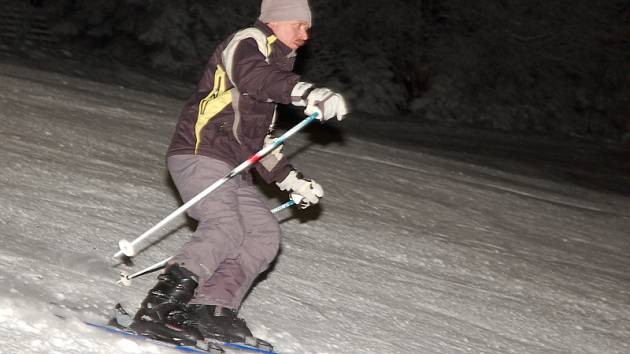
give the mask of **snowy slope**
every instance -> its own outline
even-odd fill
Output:
[[[313,141],[312,131],[297,136],[285,147],[295,165],[323,185],[327,194],[321,207],[307,212],[285,211],[278,215],[284,232],[283,250],[273,268],[247,298],[241,312],[257,335],[273,342],[279,351],[289,353],[397,353],[523,352],[630,353],[630,256],[630,197],[547,177],[528,166],[523,174],[493,167],[505,160],[496,159],[487,164],[470,163],[468,151],[445,154],[436,150],[394,147],[346,135],[341,140],[320,144]],[[134,309],[154,282],[154,274],[135,280],[132,287],[117,286],[118,271],[137,270],[169,255],[191,234],[191,225],[184,216],[164,230],[154,244],[136,257],[133,269],[112,260],[119,238],[133,239],[180,205],[164,168],[163,157],[182,101],[170,97],[0,62],[0,281],[0,353],[166,353],[170,350],[137,343],[82,326],[77,320],[64,321],[54,316],[56,312],[103,322],[113,304],[119,301]],[[283,203],[285,196],[267,188],[270,207]],[[409,128],[399,134],[401,141],[421,132]],[[627,176],[613,176],[627,183]],[[358,113],[350,119],[362,120]],[[346,129],[358,124],[347,122]]]

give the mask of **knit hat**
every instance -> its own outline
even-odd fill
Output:
[[[277,21],[305,21],[311,24],[311,12],[309,7],[308,0],[262,0],[261,11],[259,18],[260,21],[267,23]]]

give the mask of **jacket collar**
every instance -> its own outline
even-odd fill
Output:
[[[276,40],[273,46],[274,50],[278,51],[281,55],[287,57],[291,57],[296,55],[295,50],[294,50],[287,46],[279,40]],[[254,27],[262,31],[267,37],[273,35],[273,30],[266,25],[266,24],[259,20],[254,23]]]

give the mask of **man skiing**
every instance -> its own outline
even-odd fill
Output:
[[[307,0],[262,0],[260,17],[253,27],[238,31],[218,46],[209,61],[195,92],[185,103],[167,153],[167,167],[183,200],[187,201],[273,140],[270,133],[273,128],[277,103],[305,107],[305,114],[319,113],[318,118],[323,121],[336,117],[340,121],[347,113],[346,105],[341,95],[326,88],[316,88],[313,84],[300,81],[300,76],[292,72],[297,49],[306,43],[311,22],[311,14]],[[177,252],[146,297],[134,319],[133,328],[142,333],[165,338],[210,338],[237,342],[253,335],[243,320],[236,316],[240,305],[255,279],[275,258],[279,249],[280,229],[277,221],[266,206],[261,195],[253,185],[251,174],[231,179],[212,194],[189,209],[188,214],[199,222],[193,238]],[[324,193],[322,187],[314,181],[305,178],[291,166],[278,147],[256,165],[256,170],[267,183],[275,183],[281,190],[288,191],[294,199],[301,197],[300,207],[304,208],[317,203]]]

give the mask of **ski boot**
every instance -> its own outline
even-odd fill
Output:
[[[226,342],[244,342],[249,337],[253,336],[245,321],[237,316],[237,312],[233,310],[220,306],[210,305],[202,305],[194,304],[188,306],[188,313],[192,322],[204,338],[211,338]]]
[[[208,343],[229,343],[256,351],[263,352],[269,352],[273,351],[273,346],[269,343],[253,336],[245,321],[237,316],[237,311],[226,308],[221,306],[192,304],[188,306],[188,327],[191,334],[196,332],[201,336],[198,341]]]
[[[187,330],[188,318],[186,314],[187,304],[192,298],[197,285],[197,278],[192,272],[176,264],[171,264],[164,273],[158,276],[158,282],[149,292],[135,316],[129,328],[139,334],[184,345],[194,344],[199,335]]]

